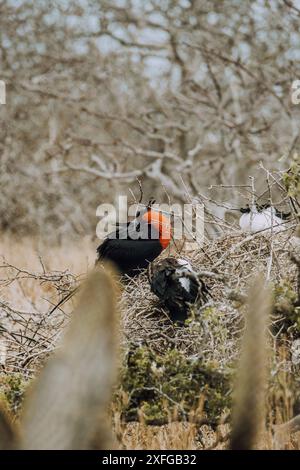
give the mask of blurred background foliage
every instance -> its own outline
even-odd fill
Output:
[[[113,203],[118,194],[130,195],[129,188],[138,196],[137,177],[141,180],[145,196],[155,196],[159,201],[186,202],[202,193],[237,207],[245,202],[238,192],[218,189],[208,190],[209,185],[247,185],[249,173],[256,177],[257,189],[264,188],[265,176],[257,167],[261,160],[268,169],[282,170],[287,168],[298,144],[300,107],[291,103],[291,83],[299,77],[300,6],[297,1],[227,0],[222,2],[211,0],[66,0],[62,1],[26,0],[0,0],[0,79],[6,81],[7,105],[0,105],[0,229],[21,234],[37,234],[55,241],[95,233],[97,205],[103,202]],[[213,205],[211,209],[220,217],[225,217],[225,208]]]

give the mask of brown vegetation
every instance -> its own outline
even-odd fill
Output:
[[[2,195],[0,203],[0,228],[20,234],[40,234],[44,239],[55,241],[95,233],[96,207],[103,202],[113,203],[117,195],[138,191],[136,176],[142,181],[146,197],[155,196],[159,202],[168,201],[167,192],[173,201],[187,202],[196,197],[206,203],[207,210],[223,219],[225,214],[245,203],[245,194],[240,194],[240,186],[248,183],[248,175],[257,176],[257,189],[260,194],[265,182],[265,174],[258,170],[260,160],[270,169],[286,169],[297,146],[299,134],[299,107],[291,102],[291,84],[300,76],[297,45],[299,12],[285,1],[277,0],[271,3],[256,1],[199,1],[148,0],[137,5],[130,1],[88,1],[85,9],[73,0],[64,3],[23,0],[18,7],[5,1],[0,2],[0,32],[1,79],[7,83],[7,104],[0,107],[1,136],[0,141],[1,166],[0,179]],[[206,227],[210,233],[220,232],[222,228],[213,224]],[[208,190],[209,185],[222,185]],[[226,185],[240,185],[233,189]]]
[[[227,420],[231,407],[231,393],[239,352],[245,305],[245,290],[249,279],[257,272],[269,272],[271,241],[274,261],[271,272],[275,306],[269,338],[271,375],[268,387],[267,412],[268,417],[266,423],[268,432],[259,445],[266,448],[274,446],[271,433],[273,424],[279,424],[293,417],[296,411],[299,394],[297,379],[299,365],[292,362],[292,346],[299,333],[297,323],[291,321],[297,281],[297,268],[289,257],[290,230],[272,238],[261,235],[228,235],[204,246],[204,252],[185,253],[194,267],[205,272],[212,291],[213,300],[198,311],[191,310],[192,316],[185,327],[178,327],[171,323],[156,298],[150,291],[146,274],[126,283],[122,290],[120,305],[122,314],[121,327],[122,362],[120,372],[120,384],[115,391],[111,412],[114,431],[119,444],[125,448],[181,448],[222,447],[229,437]],[[29,276],[25,259],[22,266],[23,278],[12,277],[12,268],[3,265],[1,278],[11,282],[2,284],[2,296],[6,301],[6,329],[2,334],[6,349],[6,356],[1,373],[1,391],[7,405],[17,420],[24,391],[28,378],[35,376],[36,370],[57,347],[57,341],[64,327],[69,323],[72,300],[63,306],[64,314],[57,309],[49,319],[46,312],[52,307],[42,298],[55,300],[57,296],[55,272],[50,269],[64,260],[64,249],[54,248],[55,257],[45,257],[44,263],[50,270],[44,274],[37,254],[32,250],[29,262],[32,268],[36,262],[35,276]],[[86,270],[86,253],[92,255],[91,247],[79,256],[75,244],[72,251],[82,263],[76,266],[82,276]],[[28,302],[32,302],[32,306],[43,305],[39,322],[28,310]],[[10,240],[5,243],[6,254],[16,244]],[[11,256],[11,263],[21,259],[18,252]],[[220,264],[220,253],[231,253]],[[218,273],[209,270],[216,262],[219,266]],[[253,346],[257,346],[257,334]]]
[[[105,356],[106,340],[100,331],[104,321],[121,348],[118,377],[107,412],[117,447],[128,449],[196,449],[243,447],[300,449],[297,416],[300,412],[299,367],[300,301],[299,210],[300,179],[299,146],[299,107],[291,102],[292,83],[299,77],[299,10],[292,1],[239,1],[149,0],[143,2],[88,0],[84,8],[75,0],[64,2],[43,2],[24,0],[17,3],[0,0],[0,79],[6,82],[7,105],[0,105],[0,394],[2,411],[0,415],[1,447],[10,447],[14,430],[21,422],[27,432],[20,446],[27,447],[79,447],[105,447],[104,441],[90,440],[97,427],[85,407],[98,382],[99,355]],[[121,284],[119,297],[120,327],[113,334],[113,296],[108,279],[99,275],[103,289],[94,288],[77,306],[77,295],[50,313],[53,307],[84,280],[95,265],[97,206],[102,202],[115,204],[119,195],[127,195],[133,202],[143,195],[143,202],[154,196],[158,202],[203,203],[205,207],[205,237],[203,245],[175,240],[163,255],[181,256],[189,260],[211,289],[212,297],[204,307],[191,307],[190,316],[184,327],[175,326],[150,290],[146,272]],[[260,203],[270,202],[291,213],[291,220],[280,233],[243,234],[238,227],[239,208],[256,200]],[[247,312],[253,313],[260,327],[263,291],[256,285],[251,291],[255,301],[247,300],[248,287],[260,272],[273,298],[266,342],[260,329],[251,341],[251,329],[247,333],[256,367],[238,366]],[[87,429],[88,442],[75,433],[56,435],[57,419],[67,423],[62,413],[66,392],[74,398],[63,411],[74,413]],[[233,389],[241,377],[248,395],[241,392],[240,410],[253,399],[253,415],[238,413],[231,442]],[[71,379],[61,383],[58,402],[50,395],[65,354],[71,357],[66,372]],[[42,426],[49,414],[34,426],[38,432],[34,437],[31,426],[40,420],[37,411],[47,399],[54,401],[49,430]],[[261,353],[266,360],[265,413],[259,395],[263,397],[258,359]],[[104,361],[104,370],[109,392],[110,375],[116,372],[112,362]],[[24,400],[28,389],[39,374],[38,393]],[[103,412],[103,393],[91,397]],[[95,316],[95,331],[89,332],[87,318]],[[241,421],[247,428],[247,441],[241,442]],[[70,326],[63,348],[59,349],[61,338]],[[257,388],[252,396],[247,387],[247,382]],[[255,431],[259,419],[264,423],[259,433]],[[89,354],[74,346],[78,342]]]

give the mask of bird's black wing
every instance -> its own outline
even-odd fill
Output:
[[[154,274],[151,284],[151,291],[159,297],[159,298],[164,299],[166,292],[168,283],[168,279],[171,274],[169,271],[165,270],[161,270],[157,272]]]
[[[286,213],[286,212],[281,211],[274,206],[273,206],[275,211],[275,215],[279,218],[283,220],[287,220],[290,218],[291,214],[291,212]],[[258,207],[259,212],[263,212],[262,211],[271,207],[272,207],[270,203],[266,203],[259,206]]]
[[[110,240],[114,240],[125,239],[128,237],[128,228],[131,223],[132,222],[129,222],[125,223],[117,223],[117,227],[116,228],[113,232],[109,233],[103,242],[98,246],[96,251],[97,251],[98,256],[97,260],[102,260],[100,259],[106,258],[106,256],[110,247]]]
[[[275,208],[275,213],[277,217],[283,220],[288,220],[291,216],[291,212],[287,213],[280,211]]]

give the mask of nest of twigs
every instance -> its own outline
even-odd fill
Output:
[[[288,281],[296,294],[297,286],[297,268],[290,258],[292,229],[272,235],[262,234],[246,235],[242,233],[228,234],[217,239],[208,241],[201,247],[188,252],[181,252],[179,256],[188,260],[196,271],[202,273],[204,281],[209,287],[212,296],[208,303],[200,307],[191,307],[189,319],[184,327],[175,325],[169,318],[168,312],[151,291],[146,272],[136,278],[127,280],[122,295],[121,305],[124,333],[124,345],[133,343],[139,345],[144,344],[161,354],[169,348],[177,348],[189,356],[200,356],[209,361],[217,361],[220,366],[230,362],[237,357],[239,349],[238,340],[243,324],[243,309],[246,302],[247,288],[250,279],[255,273],[262,271],[275,287],[282,282]],[[277,315],[273,322],[279,322]]]

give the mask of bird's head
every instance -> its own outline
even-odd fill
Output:
[[[250,213],[251,211],[250,207],[249,206],[248,204],[245,208],[240,208],[240,212],[243,214]]]
[[[248,213],[256,214],[260,212],[261,212],[261,210],[259,205],[255,203],[251,204],[252,205],[247,204],[245,208],[240,208],[240,212],[243,214],[250,214]]]

